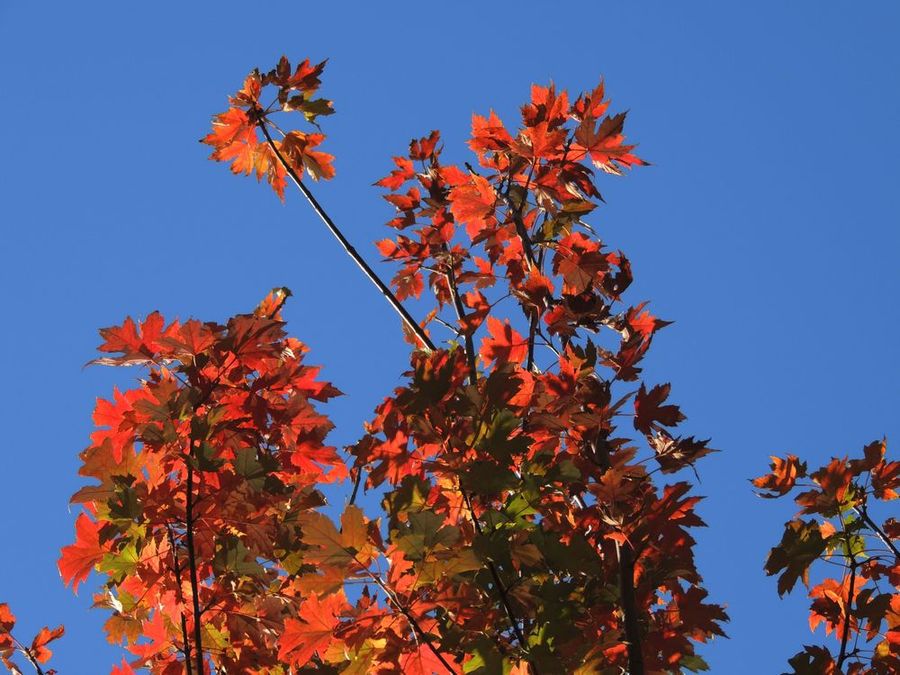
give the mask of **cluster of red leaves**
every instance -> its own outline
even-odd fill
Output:
[[[13,660],[13,658],[17,652],[29,662],[46,675],[55,675],[56,670],[40,668],[40,664],[46,664],[52,656],[52,652],[47,645],[64,634],[63,625],[51,630],[45,625],[33,639],[30,645],[21,642],[13,636],[12,632],[15,626],[16,620],[7,603],[0,603],[0,661],[13,675],[19,675],[23,672]]]
[[[143,365],[148,371],[138,386],[97,402],[90,446],[82,452],[79,474],[96,482],[79,490],[71,500],[85,507],[76,524],[76,542],[63,548],[58,567],[65,582],[76,588],[94,570],[105,576],[104,590],[95,597],[95,605],[113,610],[105,626],[111,643],[124,642],[136,658],[118,673],[142,666],[154,673],[180,674],[199,640],[212,663],[228,672],[280,672],[284,646],[303,611],[307,588],[322,582],[305,556],[305,526],[325,500],[315,486],[347,477],[346,465],[324,440],[332,425],[313,405],[339,394],[330,384],[316,380],[317,369],[303,364],[304,345],[285,335],[278,311],[287,293],[279,288],[252,314],[234,316],[224,325],[195,321],[165,323],[159,314],[102,330],[103,365]]]
[[[404,673],[427,675],[445,666],[427,638],[436,622],[424,615],[435,605],[408,607],[402,602],[414,582],[405,574],[418,554],[415,545],[404,554],[386,550],[378,521],[368,521],[357,506],[347,505],[338,524],[316,509],[326,503],[318,486],[347,478],[347,466],[324,441],[331,424],[312,404],[339,394],[330,384],[316,380],[317,369],[302,364],[303,344],[285,335],[279,311],[290,291],[276,288],[252,314],[234,316],[224,325],[194,321],[166,323],[159,314],[102,330],[101,365],[141,365],[149,371],[137,387],[97,402],[91,444],[83,453],[80,474],[97,482],[78,491],[72,501],[85,507],[76,522],[76,542],[64,548],[58,565],[63,579],[77,589],[93,570],[105,576],[103,591],[95,596],[95,606],[113,610],[105,625],[110,642],[123,643],[135,657],[112,671],[114,675],[127,675],[140,667],[159,675],[212,671],[277,675],[289,672]],[[436,578],[451,575],[477,564],[470,551],[454,563],[451,548],[458,538],[446,529],[439,535],[444,554],[432,562],[429,572]],[[365,589],[351,601],[346,589],[361,583]],[[391,570],[385,575],[377,568],[387,557]],[[200,651],[204,667],[193,667]]]
[[[865,447],[860,459],[834,458],[829,464],[811,472],[796,456],[772,457],[771,473],[752,480],[763,497],[776,498],[795,492],[794,500],[800,509],[796,517],[786,524],[781,542],[771,550],[765,568],[768,575],[778,575],[778,595],[789,593],[800,579],[807,588],[811,599],[809,626],[814,632],[821,624],[837,644],[836,651],[824,646],[808,646],[788,661],[797,675],[877,674],[884,675],[900,672],[900,525],[892,516],[879,524],[873,515],[880,503],[896,500],[900,489],[900,462],[886,460],[886,442],[877,440]],[[840,567],[840,576],[826,576],[818,583],[810,585],[810,568],[819,560]]]
[[[685,416],[667,400],[669,385],[620,391],[626,382],[639,380],[641,362],[657,330],[666,325],[640,305],[618,306],[631,278],[630,264],[620,251],[606,251],[583,220],[600,198],[588,160],[611,174],[641,163],[621,134],[625,115],[607,116],[602,84],[570,104],[566,91],[534,86],[517,134],[510,133],[496,115],[474,117],[471,144],[480,168],[443,164],[438,131],[411,143],[408,155],[394,158],[395,169],[379,182],[398,214],[387,224],[401,233],[377,244],[384,257],[401,265],[392,282],[399,298],[420,297],[427,281],[437,301],[429,317],[452,329],[461,345],[414,354],[408,382],[383,402],[363,439],[351,450],[357,457],[355,471],[368,471],[367,486],[390,485],[385,502],[389,517],[388,556],[417,553],[412,565],[392,564],[392,585],[403,590],[402,602],[422,620],[437,622],[437,650],[452,655],[467,672],[501,672],[500,668],[530,668],[532,672],[619,672],[640,660],[647,673],[705,669],[694,645],[720,634],[726,615],[720,606],[706,603],[687,528],[701,526],[687,482],[656,486],[647,465],[655,462],[663,473],[679,472],[710,451],[706,442],[670,432]],[[646,440],[648,453],[615,432],[622,417]],[[520,311],[503,315],[503,299],[512,296]],[[538,348],[551,359],[544,369],[538,368]],[[628,645],[640,644],[640,654],[629,653]],[[439,560],[445,575],[432,573]],[[484,324],[479,350],[474,340]]]
[[[307,133],[295,130],[284,133],[269,119],[274,112],[297,112],[302,114],[309,123],[315,125],[317,117],[334,113],[331,101],[315,97],[326,62],[311,66],[308,58],[293,69],[286,57],[282,57],[275,69],[263,74],[256,69],[248,75],[241,89],[229,99],[231,106],[224,112],[214,116],[212,132],[201,140],[214,148],[210,158],[218,161],[231,162],[231,170],[236,174],[255,175],[259,181],[264,177],[283,201],[287,172],[292,171],[297,177],[302,176],[304,169],[314,180],[334,178],[333,156],[315,149],[326,139],[322,133]],[[277,89],[274,98],[268,105],[261,102],[261,96],[269,84]],[[269,125],[282,134],[281,140],[271,139]]]

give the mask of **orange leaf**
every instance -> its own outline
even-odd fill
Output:
[[[333,632],[338,622],[337,615],[343,607],[344,603],[340,596],[336,594],[327,597],[320,603],[318,596],[312,595],[303,603],[298,614],[300,620],[291,618],[284,622],[284,631],[279,641],[279,659],[287,659],[292,666],[300,667],[309,662],[317,652],[322,657],[334,639]]]
[[[52,657],[52,651],[45,646],[60,637],[64,634],[64,626],[59,626],[51,631],[48,627],[43,627],[33,641],[30,649],[31,653],[36,660],[41,663],[45,663]]]
[[[456,220],[466,223],[466,230],[470,237],[475,239],[480,231],[494,222],[494,211],[496,200],[496,195],[494,189],[488,180],[482,176],[474,175],[469,183],[453,188],[450,192],[449,197],[451,204],[451,210]]]
[[[769,491],[769,494],[759,494],[763,497],[772,498],[787,494],[794,486],[797,479],[806,476],[806,463],[800,462],[797,456],[789,454],[784,460],[775,456],[771,457],[771,473],[752,480],[753,485],[758,488]]]
[[[58,566],[61,575],[65,584],[72,583],[73,591],[77,591],[78,584],[87,578],[94,567],[100,560],[106,551],[100,546],[99,538],[100,524],[91,520],[86,514],[81,513],[76,520],[76,543],[62,548]]]
[[[523,336],[510,326],[508,320],[502,321],[490,315],[487,319],[487,325],[490,336],[483,338],[480,354],[484,360],[488,362],[497,361],[498,365],[505,363],[520,363],[526,358],[528,350],[528,344]]]

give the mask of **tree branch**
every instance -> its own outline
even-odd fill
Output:
[[[193,457],[193,447],[191,447],[190,457],[186,462],[187,467],[186,506],[186,534],[190,581],[193,611],[193,626],[197,674],[202,675],[204,671],[204,661],[202,641],[201,618],[201,613],[199,601],[199,587],[197,573],[196,556],[193,533],[193,467],[191,461]]]
[[[296,186],[306,198],[315,212],[351,258],[388,301],[426,350],[434,351],[436,347],[424,330],[412,317],[392,292],[349,242],[279,150],[268,131],[264,117],[260,116],[258,125],[274,155]],[[527,651],[527,644],[521,631],[509,600],[507,591],[493,562],[488,560],[487,566],[496,586],[506,613],[522,649]],[[477,378],[477,371],[473,369],[474,346],[470,334],[466,340],[466,347],[470,368],[470,377]],[[455,290],[454,306],[458,312],[463,309]],[[481,535],[481,527],[473,511],[472,518],[477,532]],[[460,485],[460,491],[471,508],[468,495]],[[536,665],[532,663],[532,669],[536,675],[540,675]],[[429,643],[430,647],[446,666],[447,664]],[[532,259],[532,253],[529,246],[526,256]],[[401,607],[397,607],[406,616],[406,611]]]
[[[181,569],[179,564],[175,539],[171,526],[167,522],[166,527],[173,558],[173,571],[176,577],[176,598],[184,609],[184,601],[181,583]],[[180,619],[183,642],[183,651],[186,675],[192,675],[192,660],[191,647],[189,639],[186,618],[183,609],[180,613]]]
[[[865,523],[873,530],[878,537],[893,553],[898,562],[900,562],[900,551],[887,535],[868,514],[865,506],[861,506],[855,509],[862,518]]]
[[[515,635],[531,666],[534,675],[541,675],[535,662],[528,656],[527,643],[518,622],[517,618],[510,602],[508,592],[493,561],[487,560],[487,566],[496,587],[506,614]],[[460,484],[459,489],[469,510],[473,524],[479,536],[483,535],[482,527],[473,509],[470,497]]]
[[[45,673],[41,667],[40,664],[31,652],[31,650],[24,645],[10,633],[8,633],[9,637],[12,639],[17,648],[25,657],[34,669],[37,675],[45,675]],[[13,665],[17,672],[18,670],[17,666]]]
[[[616,548],[619,559],[619,574],[620,596],[623,611],[628,654],[629,675],[645,675],[640,627],[637,620],[637,610],[634,589],[634,553],[630,544],[626,543],[621,545],[617,541]]]
[[[514,633],[522,649],[527,653],[527,644],[508,596],[508,592],[493,561],[488,560],[487,565]],[[447,278],[456,315],[461,323],[466,316],[465,310],[460,298],[456,281],[451,261],[448,265]],[[475,358],[474,343],[471,332],[467,331],[465,335],[465,348],[470,372],[469,377],[470,384],[476,385],[478,374]],[[470,497],[462,485],[458,483],[458,488],[469,510],[474,527],[479,536],[483,534],[481,525],[473,509]],[[537,666],[529,659],[535,675],[540,675]],[[443,248],[447,250],[446,243]]]
[[[447,268],[446,275],[457,320],[462,324],[466,317],[466,313],[460,297],[452,261],[451,259],[447,264]],[[463,330],[468,367],[470,384],[475,384],[478,374],[472,332],[467,330],[465,326],[461,325],[461,329]],[[450,252],[447,244],[443,244],[443,250],[449,255]]]
[[[425,633],[416,619],[411,613],[400,601],[393,592],[378,575],[372,573],[367,571],[369,576],[382,590],[390,601],[407,620],[415,633],[421,638],[436,657],[451,675],[454,675],[456,672],[443,655],[434,646],[429,635]]]
[[[306,198],[315,212],[347,253],[382,294],[427,351],[434,351],[435,346],[423,329],[412,317],[390,289],[374,271],[350,243],[317,200],[313,194],[303,182],[294,169],[283,156],[270,135],[264,118],[260,115],[258,125],[264,135],[269,146],[283,168],[296,186]]]
[[[857,563],[852,553],[851,543],[848,539],[847,545],[850,552],[851,550],[850,577],[847,601],[845,607],[845,617],[841,640],[840,650],[837,662],[837,668],[839,672],[843,672],[843,664],[847,656],[846,650],[848,642],[852,617],[852,606],[855,587]]]

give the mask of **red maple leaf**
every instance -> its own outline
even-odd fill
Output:
[[[76,530],[76,540],[74,544],[62,548],[58,566],[60,573],[65,584],[72,583],[73,591],[77,591],[78,584],[87,578],[94,567],[100,560],[106,551],[101,545],[99,539],[100,523],[90,519],[86,514],[82,513],[78,517],[75,524]]]
[[[452,189],[449,196],[451,212],[457,221],[466,224],[466,231],[472,239],[476,239],[481,230],[493,224],[496,199],[496,194],[493,187],[487,179],[481,176],[474,175],[469,183],[460,185]]]
[[[522,335],[512,328],[508,320],[504,321],[491,316],[487,316],[487,325],[490,335],[483,338],[480,353],[483,359],[488,362],[497,361],[498,365],[505,363],[521,363],[527,355],[528,349],[528,343]]]
[[[642,382],[634,401],[635,415],[633,422],[634,428],[646,434],[650,432],[655,422],[668,426],[674,426],[685,418],[676,405],[661,405],[668,397],[671,388],[670,384],[657,385],[648,392]]]
[[[52,651],[46,647],[46,645],[64,635],[64,626],[59,626],[52,630],[47,627],[43,627],[33,641],[30,650],[33,657],[40,663],[45,663],[52,657]]]
[[[309,662],[317,652],[321,657],[334,640],[334,629],[338,622],[337,616],[345,604],[342,598],[337,594],[326,596],[322,602],[314,593],[303,604],[298,612],[299,620],[291,618],[285,621],[283,634],[280,639],[279,658],[288,660],[292,666],[300,667]]]
[[[648,165],[645,161],[630,153],[636,145],[624,145],[624,139],[623,130],[626,113],[621,113],[612,117],[606,117],[596,128],[594,118],[589,117],[584,119],[575,132],[575,142],[572,147],[577,157],[580,152],[582,157],[587,153],[595,166],[609,173],[621,174],[621,167],[629,168],[634,165]]]

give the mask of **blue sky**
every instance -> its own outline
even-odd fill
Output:
[[[606,205],[591,220],[604,240],[630,255],[636,278],[630,299],[650,299],[657,315],[677,322],[659,335],[646,365],[649,381],[669,381],[688,418],[686,432],[711,437],[721,453],[701,462],[701,513],[711,527],[699,533],[698,562],[714,598],[728,605],[731,638],[703,649],[715,673],[776,673],[803,643],[810,643],[803,595],[781,602],[761,566],[792,510],[754,498],[746,479],[764,472],[770,454],[792,451],[817,464],[881,436],[897,439],[900,218],[897,196],[900,146],[900,3],[651,2],[355,3],[75,3],[1,0],[0,5],[0,123],[5,130],[0,176],[2,354],[5,386],[0,388],[3,464],[0,480],[0,600],[11,603],[26,634],[46,623],[67,625],[55,663],[63,675],[105,674],[121,652],[104,644],[102,611],[90,611],[90,582],[76,597],[61,585],[54,561],[73,535],[67,497],[79,487],[77,454],[87,443],[93,401],[136,373],[83,367],[98,342],[96,328],[158,309],[166,315],[217,320],[250,309],[272,286],[289,285],[296,293],[286,313],[290,331],[311,346],[311,358],[348,395],[330,405],[336,444],[350,443],[377,402],[397,383],[408,359],[395,319],[294,193],[282,206],[269,190],[207,161],[207,148],[196,142],[249,69],[271,67],[279,55],[330,59],[323,90],[339,112],[324,121],[339,177],[316,188],[322,202],[371,261],[391,210],[372,186],[412,136],[441,128],[449,156],[463,160],[471,113],[494,109],[511,123],[532,82],[551,81],[578,92],[605,76],[615,109],[630,109],[628,132],[654,166],[605,183]]]

